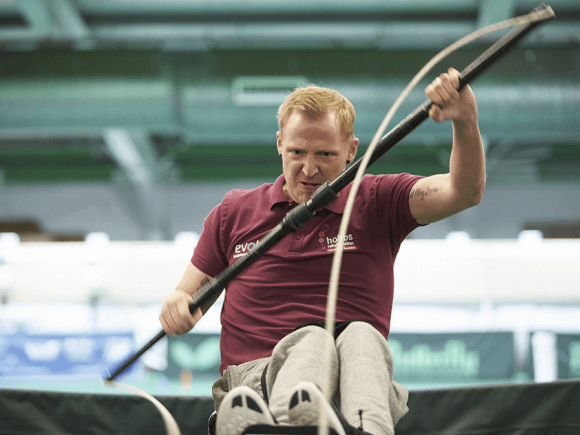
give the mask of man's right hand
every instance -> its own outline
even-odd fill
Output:
[[[163,303],[161,313],[159,317],[160,321],[165,332],[170,335],[182,334],[187,332],[192,329],[202,316],[201,308],[199,308],[192,314],[190,313],[189,306],[193,301],[193,297],[184,291],[180,290],[176,290],[168,296]]]

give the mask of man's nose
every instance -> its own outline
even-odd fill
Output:
[[[314,177],[319,172],[319,168],[318,167],[317,162],[314,156],[307,156],[304,161],[303,167],[302,169],[304,173],[307,177]]]

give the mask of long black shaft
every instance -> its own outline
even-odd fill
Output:
[[[193,303],[189,305],[192,313],[200,307],[204,313],[219,296],[227,284],[259,258],[286,235],[301,228],[307,221],[315,215],[315,211],[325,207],[338,197],[341,190],[354,180],[357,170],[363,158],[359,158],[334,180],[323,185],[316,191],[308,202],[298,205],[287,214],[281,223],[263,238],[254,250],[241,257],[229,266],[208,283],[197,290],[193,297]],[[529,32],[544,20],[532,22],[515,28],[496,42],[466,68],[461,72],[460,89],[473,80],[512,47]],[[369,161],[371,165],[412,131],[427,118],[432,102],[428,99],[410,114],[381,139]],[[133,364],[137,359],[165,335],[163,330],[117,369],[107,380],[111,381]],[[535,10],[540,10],[550,8],[542,5]]]

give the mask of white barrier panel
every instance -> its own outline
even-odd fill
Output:
[[[402,303],[427,302],[431,303],[514,302],[563,303],[580,301],[580,274],[578,268],[580,264],[580,240],[563,240],[523,241],[493,241],[473,240],[457,244],[446,240],[429,241],[423,240],[409,240],[403,243],[395,267],[395,300]]]
[[[395,302],[402,303],[537,302],[542,303],[580,303],[580,240],[499,241],[473,240],[410,240],[404,241],[395,265]],[[63,243],[21,243],[0,266],[0,291],[12,302],[86,302],[96,295],[105,301],[135,304],[161,302],[179,281],[188,263],[193,249],[184,249],[183,245],[171,242],[106,242],[98,250],[90,249],[86,243]]]

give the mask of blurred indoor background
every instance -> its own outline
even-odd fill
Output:
[[[231,188],[252,188],[281,174],[281,164],[275,148],[276,108],[294,87],[312,83],[337,89],[352,101],[357,111],[355,130],[364,151],[391,105],[420,68],[441,49],[478,28],[532,11],[539,0],[75,0],[0,0],[0,387],[101,391],[100,379],[161,330],[157,319],[163,299],[174,288],[189,261],[206,215]],[[395,379],[411,388],[503,382],[544,381],[580,377],[580,1],[553,0],[556,19],[541,25],[471,85],[478,101],[480,125],[487,157],[487,189],[481,204],[449,219],[416,230],[402,247],[396,266],[397,280],[390,341],[396,360]],[[210,385],[219,375],[219,302],[190,334],[158,343],[121,379],[155,394],[210,395]],[[430,175],[448,171],[451,125],[426,121],[366,172]],[[449,67],[464,68],[505,32],[496,32],[464,47],[437,66],[402,105],[389,129],[425,100],[424,86]]]

